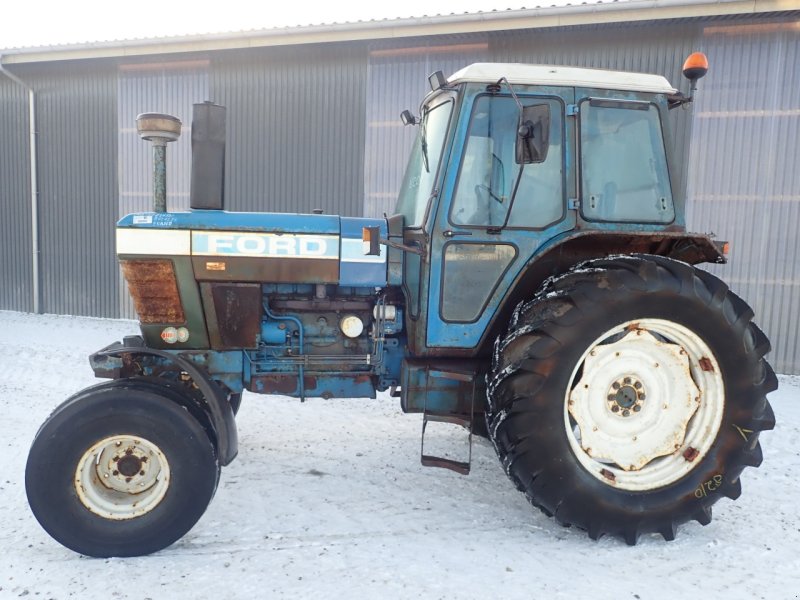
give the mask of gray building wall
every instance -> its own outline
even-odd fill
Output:
[[[228,144],[226,152],[225,181],[226,209],[240,211],[308,212],[319,207],[326,212],[359,217],[362,213],[364,190],[363,179],[366,91],[366,45],[359,43],[269,49],[221,53],[213,57],[210,74],[211,99],[227,107]]]
[[[15,68],[14,72],[36,91],[38,145],[39,235],[42,312],[112,317],[119,315],[117,287],[108,283],[116,281],[118,268],[113,253],[114,224],[117,218],[116,87],[116,70],[112,64],[98,61],[94,63],[72,63]],[[19,129],[28,130],[27,102],[16,101],[4,106],[0,114],[22,123],[8,143],[3,141],[3,156],[25,154],[24,168],[14,167],[17,179],[7,194],[3,183],[3,215],[9,214],[19,243],[15,252],[28,255],[27,262],[23,257],[15,280],[24,282],[23,270],[30,272],[30,204],[28,178],[28,135],[19,133]],[[18,304],[9,303],[6,307],[18,310],[31,310],[30,283],[21,287],[28,297],[17,298]],[[1,81],[4,90],[11,82]]]
[[[704,27],[700,46],[708,55],[712,69],[703,81],[693,110],[694,124],[690,162],[688,225],[694,230],[715,232],[720,238],[732,241],[728,265],[707,267],[725,281],[754,308],[756,321],[771,339],[773,351],[768,358],[778,372],[800,374],[800,263],[797,259],[800,247],[800,104],[800,17],[746,22],[707,23]]]
[[[30,201],[28,101],[27,90],[0,74],[0,254],[3,258],[0,262],[0,309],[28,311],[33,310],[32,277],[31,207]]]

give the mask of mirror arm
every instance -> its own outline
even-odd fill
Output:
[[[687,105],[693,102],[693,96],[686,96],[680,92],[676,93],[667,97],[669,111],[678,107]]]

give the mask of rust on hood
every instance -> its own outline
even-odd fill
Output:
[[[128,284],[135,308],[141,323],[146,324],[163,323],[178,324],[186,323],[172,260],[120,260],[122,272]]]

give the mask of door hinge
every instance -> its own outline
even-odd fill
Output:
[[[568,199],[568,209],[571,210],[578,210],[580,207],[580,200],[576,198],[570,198],[572,199]]]
[[[575,116],[579,114],[579,108],[577,104],[567,104],[566,109],[566,115],[569,116]]]

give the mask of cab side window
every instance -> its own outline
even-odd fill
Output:
[[[522,100],[523,105],[548,103],[550,107],[550,146],[545,163],[520,165],[515,162],[515,149],[519,115],[519,109],[513,98],[484,95],[475,100],[449,221],[458,226],[499,227],[503,225],[522,228],[541,228],[559,220],[564,215],[562,134],[563,127],[562,106],[558,101],[538,98],[534,102],[529,98]]]

